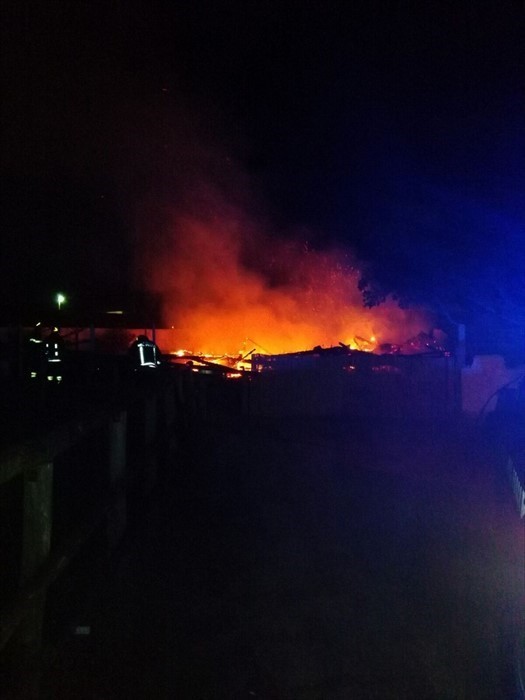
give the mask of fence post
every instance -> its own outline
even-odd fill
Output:
[[[21,574],[23,584],[33,577],[39,567],[46,559],[49,553],[51,540],[52,506],[53,462],[48,462],[37,467],[26,471],[24,475],[24,509],[23,548]]]
[[[127,443],[127,413],[124,409],[110,422],[110,457],[109,470],[110,488],[113,499],[108,519],[107,531],[110,554],[119,544],[127,527],[127,504],[125,487]]]
[[[53,479],[53,463],[49,462],[28,470],[24,474],[23,521],[23,532],[21,574],[21,585],[28,583],[49,556],[51,539]],[[12,641],[18,651],[17,655],[21,673],[17,674],[23,687],[18,688],[21,697],[33,700],[39,697],[41,666],[40,660],[42,649],[42,634],[47,590],[42,589],[33,598],[27,608],[26,614],[14,633]]]
[[[170,384],[164,394],[164,428],[166,432],[166,449],[167,455],[172,455],[177,447],[177,435],[176,430],[177,412],[178,414],[175,393],[178,388],[175,384]]]
[[[146,494],[150,494],[157,482],[157,456],[156,452],[157,422],[157,395],[150,395],[145,398],[144,413],[144,452],[143,456],[144,474],[144,485]]]
[[[459,415],[461,415],[463,408],[462,385],[462,373],[466,363],[466,328],[464,324],[457,324],[457,346],[455,355],[456,359],[456,391],[455,393],[456,409]]]

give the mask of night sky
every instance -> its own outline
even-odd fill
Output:
[[[525,16],[523,2],[258,2],[170,2],[112,1],[104,2],[53,1],[4,3],[2,29],[4,98],[2,102],[2,294],[6,307],[26,309],[63,287],[81,308],[124,304],[141,293],[136,259],[151,247],[162,250],[165,210],[190,209],[191,193],[205,184],[282,236],[301,235],[317,248],[345,244],[372,267],[387,290],[397,286],[412,295],[442,286],[432,278],[432,267],[451,270],[446,300],[464,262],[481,290],[485,277],[512,277],[523,249],[525,162],[524,38]],[[146,211],[151,223],[142,227]]]

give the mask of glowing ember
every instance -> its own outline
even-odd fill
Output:
[[[359,350],[367,352],[372,352],[376,349],[377,345],[377,340],[375,336],[371,336],[370,339],[363,338],[359,336],[355,336],[351,341],[344,344],[348,347],[353,350]]]

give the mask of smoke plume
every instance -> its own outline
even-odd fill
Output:
[[[161,297],[164,328],[173,328],[171,352],[181,348],[194,352],[239,354],[255,349],[259,352],[278,353],[310,349],[318,345],[326,347],[352,343],[356,336],[381,342],[399,343],[423,330],[430,330],[428,321],[421,310],[401,310],[392,300],[373,310],[364,308],[357,284],[359,276],[358,264],[352,253],[342,250],[318,251],[310,246],[304,236],[276,235],[267,221],[261,224],[248,211],[247,201],[230,203],[222,193],[210,187],[199,186],[185,196],[183,206],[164,209],[164,219],[149,220],[149,239],[157,242],[147,255],[142,251],[141,264],[149,290]]]

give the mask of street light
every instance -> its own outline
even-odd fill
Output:
[[[56,297],[56,301],[58,306],[59,311],[61,308],[62,304],[66,302],[66,298],[62,293],[58,293]]]

